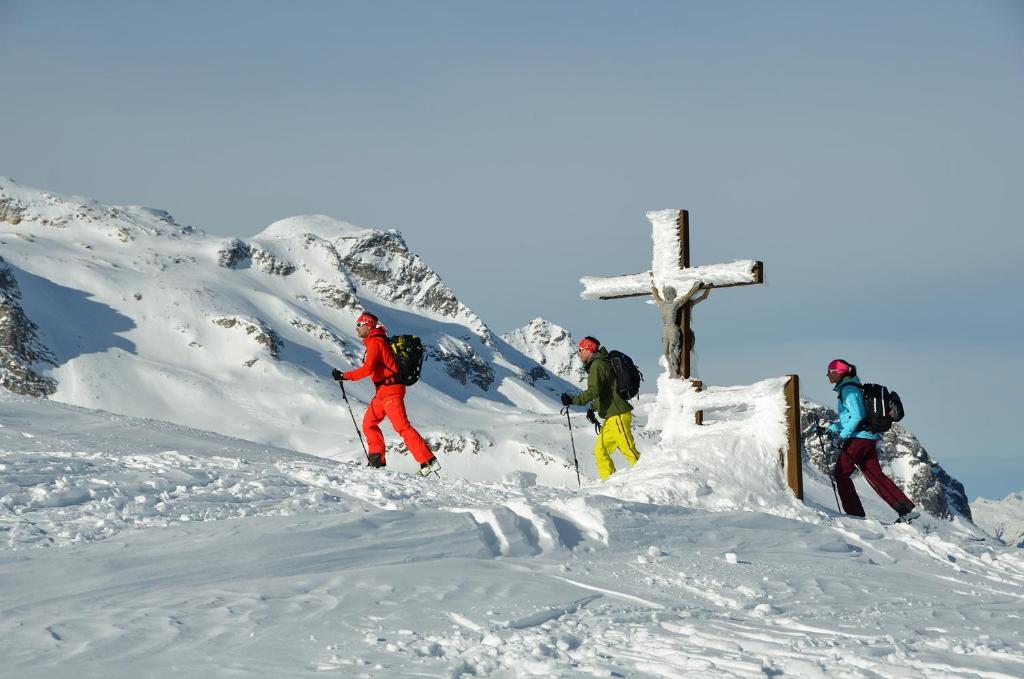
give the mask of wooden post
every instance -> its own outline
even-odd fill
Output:
[[[784,466],[787,471],[787,479],[789,485],[798,499],[803,499],[802,457],[801,450],[799,379],[798,375],[791,374],[784,388],[787,409],[788,439],[788,452]],[[783,451],[780,451],[780,463],[783,457]]]
[[[687,302],[677,311],[677,323],[680,332],[681,346],[679,360],[679,375],[684,379],[688,379],[692,377],[691,353],[693,348],[692,343],[692,333],[690,332],[691,322],[691,303]]]
[[[737,271],[730,265],[725,266],[730,269],[727,275],[710,267],[691,267],[688,210],[677,210],[675,217],[677,232],[676,243],[669,243],[667,238],[657,237],[664,222],[660,222],[666,211],[647,213],[655,230],[654,257],[655,264],[649,272],[600,279],[588,277],[582,278],[585,298],[614,299],[654,295],[662,312],[664,351],[673,377],[691,379],[693,368],[691,361],[694,341],[692,330],[692,311],[695,304],[705,299],[712,288],[762,284],[764,277],[764,267],[761,261],[752,261],[748,272]],[[683,281],[690,281],[697,287],[679,291],[672,285],[673,277],[680,272],[688,272]],[[587,289],[605,282],[614,282],[615,294],[602,294],[597,290]],[[703,290],[703,297],[693,297],[697,290]],[[676,267],[670,265],[674,258]]]
[[[703,410],[695,411],[695,422],[697,426],[703,425]],[[702,381],[697,380],[693,380],[693,385],[696,391],[698,392],[702,391]]]
[[[680,332],[681,346],[679,361],[679,375],[686,380],[692,377],[691,353],[692,349],[690,328],[692,307],[690,302],[686,302],[678,311],[676,321]],[[680,210],[677,218],[678,238],[680,247],[678,263],[680,270],[690,267],[689,227],[688,210]]]

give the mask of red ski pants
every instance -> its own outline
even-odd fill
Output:
[[[855,468],[860,468],[866,479],[878,495],[896,511],[901,514],[912,509],[914,504],[893,481],[883,473],[878,460],[875,440],[853,438],[841,453],[837,462],[834,475],[837,488],[845,512],[850,515],[864,517],[865,512],[854,485],[850,477]]]
[[[363,418],[363,430],[366,436],[369,454],[380,454],[382,462],[385,462],[385,443],[380,424],[386,415],[394,429],[402,438],[410,452],[418,463],[426,462],[434,457],[423,438],[409,421],[404,402],[406,386],[399,384],[379,387]]]

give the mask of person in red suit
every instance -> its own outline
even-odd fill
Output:
[[[379,425],[386,416],[420,466],[419,473],[425,476],[439,469],[439,464],[423,438],[410,423],[404,401],[406,386],[400,381],[397,361],[388,339],[387,330],[373,313],[363,312],[356,321],[356,332],[367,348],[363,366],[343,373],[336,369],[331,370],[334,380],[358,381],[370,376],[376,388],[376,392],[363,418],[363,430],[366,436],[368,448],[368,465],[375,468],[386,467],[384,436]]]

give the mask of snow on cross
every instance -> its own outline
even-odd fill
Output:
[[[741,260],[730,263],[697,267],[690,267],[688,211],[679,209],[667,209],[646,213],[653,228],[653,250],[652,271],[616,277],[584,277],[580,279],[584,289],[581,295],[584,299],[608,299],[652,295],[659,305],[663,323],[663,347],[670,378],[692,379],[691,355],[695,337],[690,327],[693,307],[708,297],[711,289],[763,283],[763,265],[761,261]],[[788,483],[797,497],[803,499],[802,465],[799,422],[800,412],[798,375],[788,375],[783,387],[788,445],[779,451],[780,464],[786,469]],[[693,412],[696,425],[703,424],[703,410]],[[690,384],[699,392],[703,385],[694,379]]]
[[[584,288],[580,296],[586,299],[612,299],[637,296],[653,295],[659,304],[664,322],[663,343],[671,377],[691,378],[690,354],[693,344],[693,335],[690,329],[693,306],[707,298],[711,289],[763,283],[763,262],[751,260],[738,260],[731,263],[690,267],[688,211],[679,209],[666,209],[646,213],[653,228],[653,255],[651,271],[614,277],[582,277],[580,281]],[[701,296],[693,298],[698,291],[704,291]]]

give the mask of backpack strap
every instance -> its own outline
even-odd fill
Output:
[[[838,395],[838,400],[842,403],[844,390],[848,387],[852,387],[856,389],[861,393],[863,402],[864,389],[862,384],[855,382],[847,382],[841,386]],[[861,432],[870,433],[868,430],[861,427],[867,418],[867,412],[857,424],[857,426],[854,430],[854,435]],[[865,411],[867,407],[866,401],[864,404]]]
[[[402,383],[400,372],[401,371],[396,369],[390,376],[379,382],[374,382],[375,387],[390,386]],[[387,351],[391,353],[397,368],[398,364],[397,356],[392,345],[390,337],[385,335],[380,337],[384,344]]]

